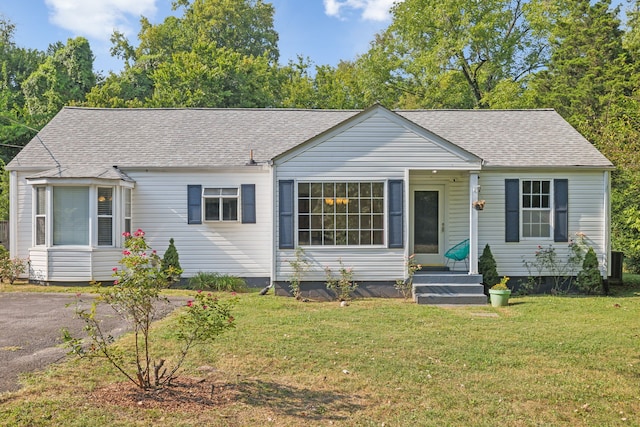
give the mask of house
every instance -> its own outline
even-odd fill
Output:
[[[107,281],[122,254],[123,232],[142,228],[150,245],[162,253],[174,237],[186,278],[205,270],[237,275],[258,286],[274,283],[278,293],[287,293],[296,247],[302,247],[312,266],[302,277],[312,294],[325,280],[324,265],[337,271],[340,262],[352,269],[362,295],[395,295],[394,282],[406,276],[405,259],[412,254],[432,272],[445,265],[444,251],[459,242],[470,239],[469,261],[456,264],[463,280],[478,286],[478,252],[490,243],[501,276],[528,277],[523,261],[534,254],[538,247],[553,244],[561,255],[576,232],[582,233],[598,255],[603,277],[608,275],[610,254],[609,197],[611,163],[553,110],[436,110],[391,111],[377,104],[363,111],[270,109],[117,109],[63,108],[9,164],[11,197],[10,255],[30,259],[29,279],[41,283]]]

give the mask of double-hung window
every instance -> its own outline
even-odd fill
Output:
[[[569,238],[569,179],[510,179],[505,179],[505,242],[517,242],[521,239],[552,239],[557,242],[567,242]]]
[[[551,190],[551,180],[521,180],[522,216],[522,234],[523,238],[546,238],[551,237],[552,199]]]
[[[132,209],[132,190],[126,187],[123,191],[124,218],[124,232],[131,233]]]
[[[204,187],[202,195],[204,202],[204,221],[238,221],[238,200],[239,196],[238,192],[238,188],[228,188],[218,187],[214,188],[208,187]]]
[[[46,245],[46,224],[47,202],[47,196],[46,187],[40,186],[35,188],[36,197],[35,220],[35,237],[36,235],[35,244],[38,245]]]
[[[98,225],[98,246],[111,246],[113,243],[113,187],[98,187],[97,192],[97,203]]]

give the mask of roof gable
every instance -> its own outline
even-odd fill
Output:
[[[480,164],[482,159],[469,152],[444,139],[430,131],[421,127],[404,117],[391,111],[380,105],[377,104],[349,118],[336,126],[289,150],[274,158],[275,164],[281,164],[287,162],[288,160],[331,140],[342,134],[348,133],[350,130],[360,126],[367,126],[367,122],[376,116],[383,119],[386,127],[396,127],[401,128],[416,136],[420,139],[436,145],[439,149],[444,151],[467,163],[474,162]],[[336,151],[349,147],[339,145],[335,147]],[[374,137],[369,140],[373,143]]]

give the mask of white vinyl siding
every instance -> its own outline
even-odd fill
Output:
[[[565,260],[568,253],[568,242],[553,242],[553,237],[528,238],[519,242],[505,242],[505,200],[504,193],[505,179],[532,179],[539,180],[568,179],[568,228],[569,238],[575,240],[575,234],[582,231],[587,237],[586,243],[594,248],[602,267],[606,267],[606,255],[607,239],[605,219],[605,205],[603,171],[585,171],[581,172],[525,170],[519,171],[514,170],[501,172],[495,171],[483,172],[480,176],[481,190],[480,197],[486,200],[485,208],[479,215],[479,252],[488,243],[496,260],[499,275],[527,277],[529,273],[523,264],[524,260],[532,261],[539,245],[545,247],[552,244],[560,258]]]
[[[143,228],[147,242],[162,256],[168,246],[170,238],[174,238],[184,277],[191,277],[200,272],[216,272],[244,277],[269,277],[271,258],[272,195],[269,171],[257,166],[248,170],[244,168],[228,171],[154,171],[124,170],[136,183],[132,213],[133,229]],[[239,221],[205,221],[201,224],[187,224],[187,185],[200,185],[204,188],[240,188],[242,184],[256,184],[256,223],[244,224]]]
[[[385,114],[374,114],[345,128],[343,132],[337,130],[326,139],[294,151],[276,163],[277,180],[293,180],[297,182],[337,182],[343,181],[361,182],[397,179],[405,180],[405,203],[407,207],[408,187],[412,182],[406,180],[407,171],[412,169],[419,170],[429,179],[446,183],[448,189],[452,188],[453,199],[446,202],[454,214],[451,221],[459,226],[456,231],[452,230],[449,239],[468,238],[469,233],[468,186],[468,169],[478,169],[479,163],[466,154],[456,150],[446,143],[399,124]],[[339,266],[339,258],[346,267],[353,267],[355,281],[394,281],[405,276],[404,264],[409,240],[405,237],[404,248],[392,249],[385,247],[356,247],[342,248],[338,246],[305,248],[305,252],[312,262],[312,270],[305,274],[304,280],[325,280],[323,266],[328,266],[335,271]],[[276,281],[288,281],[292,272],[289,262],[294,256],[294,250],[276,250]],[[403,219],[405,234],[408,226],[409,212],[405,211]],[[296,218],[296,234],[299,228]],[[385,234],[387,224],[385,216]],[[457,182],[452,181],[455,175]]]

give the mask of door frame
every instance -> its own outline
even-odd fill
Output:
[[[445,261],[444,255],[446,248],[446,233],[447,229],[446,212],[446,184],[415,184],[409,186],[409,248],[410,254],[415,254],[415,261],[420,264],[430,266],[445,266]],[[438,254],[416,254],[414,248],[414,235],[416,214],[415,209],[415,191],[438,191],[438,213],[439,219],[438,250]]]

